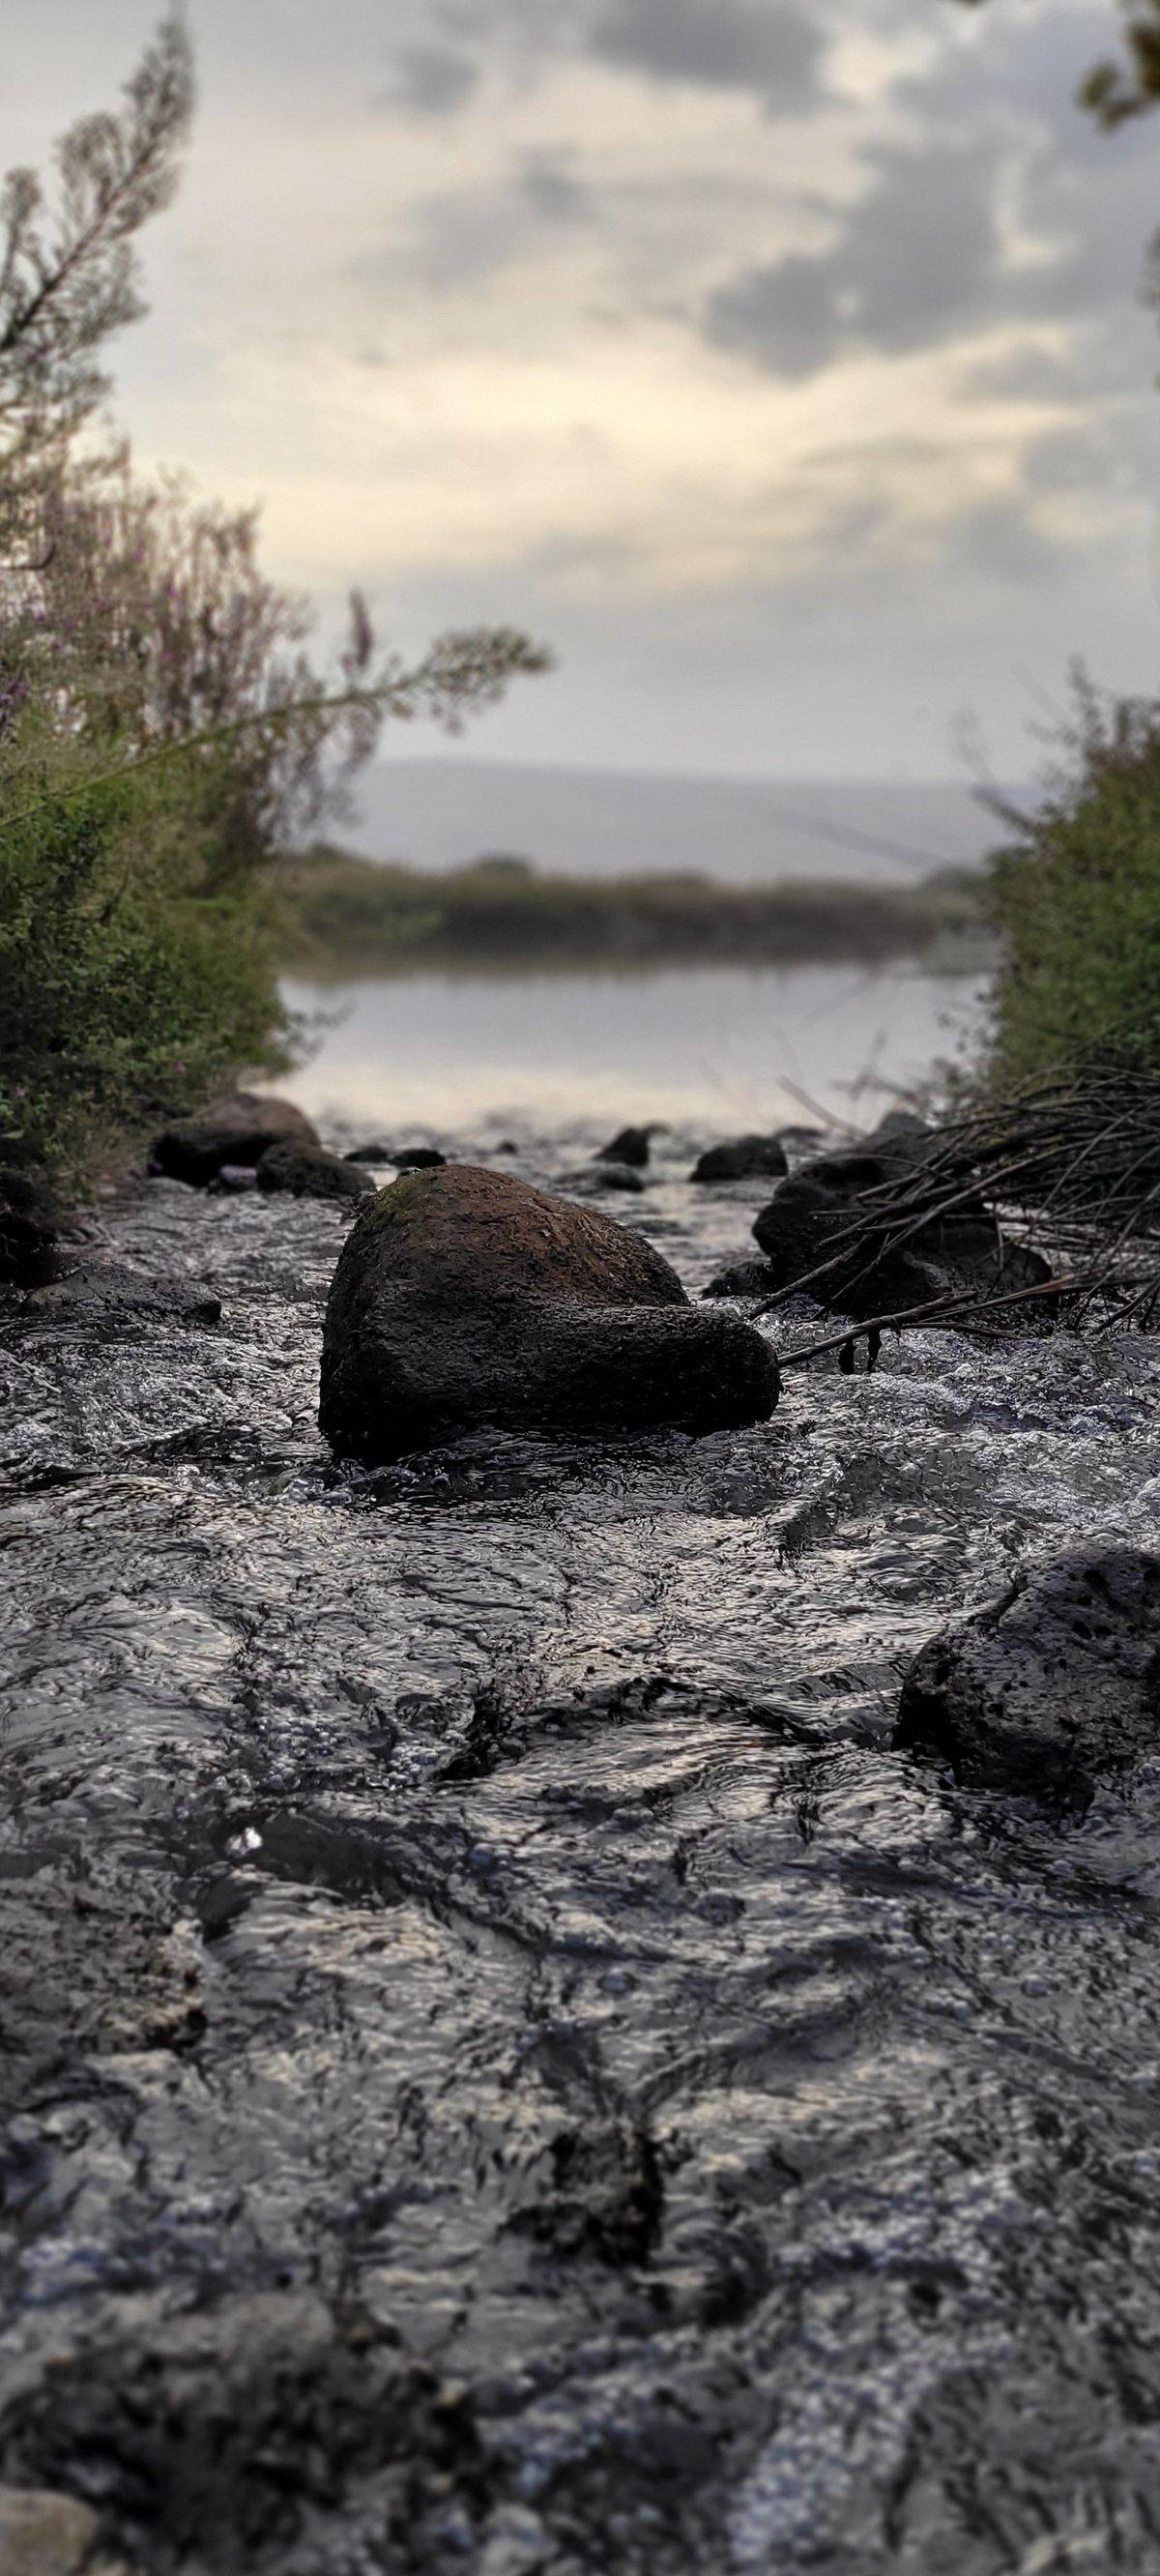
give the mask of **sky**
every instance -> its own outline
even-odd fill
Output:
[[[142,239],[150,315],[116,346],[116,412],[144,468],[184,468],[203,492],[263,505],[267,568],[315,598],[325,636],[352,582],[369,592],[381,630],[410,650],[447,625],[511,621],[555,646],[557,672],[522,685],[468,737],[472,757],[781,778],[952,777],[980,757],[1005,779],[1028,774],[1074,653],[1114,688],[1155,689],[1160,658],[1160,330],[1140,298],[1147,243],[1160,222],[1160,117],[1102,137],[1073,105],[1078,78],[1116,39],[1112,0],[745,0],[332,0],[189,0],[201,102],[179,199]],[[65,123],[113,97],[157,22],[158,0],[0,0],[0,166],[40,161]]]

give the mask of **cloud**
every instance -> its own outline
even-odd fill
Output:
[[[351,263],[350,274],[378,291],[408,278],[431,292],[449,293],[490,280],[530,257],[543,234],[593,223],[598,211],[598,197],[573,172],[565,156],[547,150],[528,154],[505,178],[477,187],[436,192],[408,206],[406,232],[387,250],[360,255]]]
[[[532,215],[549,224],[574,224],[588,221],[594,213],[596,201],[592,190],[579,179],[559,154],[537,152],[529,156],[520,174],[519,185],[524,199]]]
[[[864,197],[844,213],[831,247],[815,253],[791,253],[776,262],[744,270],[713,293],[705,314],[705,334],[714,345],[749,355],[770,372],[792,380],[818,372],[845,348],[862,344],[893,353],[952,339],[974,320],[993,316],[1002,291],[1004,261],[996,197],[996,163],[993,149],[934,145],[927,149],[879,152],[877,177]]]
[[[415,111],[426,116],[438,117],[454,113],[468,103],[479,86],[480,74],[476,64],[463,55],[441,46],[418,46],[404,50],[398,58],[398,81],[381,104]]]
[[[638,70],[658,80],[689,83],[712,88],[752,90],[764,97],[770,106],[798,105],[816,92],[823,37],[817,26],[790,0],[607,0],[590,35],[591,51],[602,59]]]

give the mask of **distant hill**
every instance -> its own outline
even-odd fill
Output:
[[[358,780],[359,823],[342,826],[335,837],[367,856],[442,872],[497,852],[520,855],[545,872],[604,877],[695,872],[726,882],[769,883],[789,876],[902,884],[941,867],[977,864],[1002,833],[963,783],[824,782],[675,776],[488,762],[451,753],[439,756],[381,758]]]

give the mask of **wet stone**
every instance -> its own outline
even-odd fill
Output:
[[[355,1200],[373,1194],[376,1184],[369,1173],[347,1159],[330,1154],[319,1147],[291,1138],[268,1145],[255,1167],[258,1190],[324,1199]]]
[[[1069,1806],[1087,1804],[1097,1772],[1160,1752],[1160,1555],[1098,1550],[1063,1559],[1033,1577],[1022,1576],[995,1602],[929,1642],[913,1663],[902,1687],[896,1742],[943,1757],[969,1784],[1026,1793]]]
[[[649,1164],[651,1136],[664,1131],[657,1123],[644,1126],[629,1126],[622,1129],[608,1142],[599,1148],[595,1159],[600,1162],[642,1170]]]
[[[788,1173],[789,1165],[784,1146],[778,1136],[750,1134],[718,1144],[700,1155],[689,1176],[694,1184],[714,1184],[754,1177],[777,1177]]]
[[[157,1174],[201,1187],[207,1187],[224,1165],[254,1168],[270,1145],[283,1139],[317,1147],[319,1140],[312,1123],[296,1105],[275,1096],[242,1091],[222,1096],[195,1119],[176,1122],[160,1134],[151,1148],[150,1167]]]
[[[361,1216],[341,1255],[327,1306],[319,1423],[337,1453],[375,1466],[486,1421],[501,1428],[588,1432],[609,1428],[648,1429],[663,1423],[695,1433],[768,1417],[777,1399],[777,1369],[770,1348],[740,1320],[691,1307],[676,1274],[650,1245],[605,1217],[481,1167],[455,1166],[438,1173],[409,1176],[380,1193]]]
[[[120,1324],[131,1326],[154,1322],[212,1326],[220,1322],[221,1298],[193,1280],[170,1274],[146,1276],[110,1259],[72,1267],[65,1275],[30,1292],[23,1308],[28,1317],[50,1324],[74,1323],[114,1329]]]

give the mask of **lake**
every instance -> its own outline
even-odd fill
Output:
[[[314,1050],[286,1088],[311,1115],[340,1124],[469,1134],[507,1126],[607,1126],[627,1120],[664,1119],[712,1134],[793,1123],[811,1102],[830,1117],[871,1126],[893,1097],[922,1085],[936,1060],[959,1056],[978,1029],[989,981],[984,975],[936,975],[903,962],[869,972],[844,963],[787,970],[720,968],[619,975],[595,973],[462,975],[423,973],[322,987],[291,979],[283,987],[289,1006],[314,1023]]]

